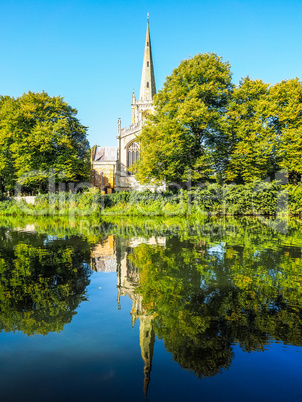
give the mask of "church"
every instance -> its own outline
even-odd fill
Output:
[[[153,111],[152,101],[156,91],[155,79],[149,26],[149,20],[148,18],[143,63],[140,91],[138,100],[137,100],[133,89],[131,109],[132,107],[132,124],[127,128],[121,128],[121,118],[118,119],[118,124],[117,147],[110,147],[94,146],[92,149],[91,158],[92,184],[106,193],[111,193],[117,191],[125,191],[149,189],[154,190],[154,186],[143,186],[135,179],[134,175],[131,171],[131,167],[139,157],[140,144],[136,141],[137,136],[141,131],[146,114]]]

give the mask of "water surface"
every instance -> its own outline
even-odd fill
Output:
[[[41,220],[36,222],[8,219],[1,221],[0,234],[0,396],[4,401],[67,401],[128,401],[195,400],[218,401],[266,401],[301,400],[302,348],[302,266],[301,262],[302,224],[293,220],[282,231],[278,225],[272,227],[256,219],[206,219],[201,222],[188,222],[181,220],[108,222]]]

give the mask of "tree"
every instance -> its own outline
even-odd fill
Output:
[[[297,79],[285,80],[272,86],[260,80],[253,80],[248,77],[244,78],[237,87],[231,84],[230,65],[219,57],[213,54],[200,54],[191,59],[184,60],[167,79],[162,89],[154,98],[154,114],[150,114],[138,139],[141,145],[140,159],[135,166],[138,180],[144,183],[185,182],[189,179],[193,182],[216,178],[217,182],[232,181],[239,183],[252,182],[256,179],[274,178],[276,172],[287,169],[290,178],[296,185],[302,175],[302,83]]]
[[[291,175],[295,184],[297,184],[298,177],[302,175],[302,82],[297,79],[285,80],[277,84],[270,88],[269,93],[270,119],[269,123],[274,133],[275,137],[276,160],[281,169],[286,169]]]
[[[46,92],[38,93],[29,92],[18,98],[2,97],[0,101],[0,180],[7,189],[12,189],[17,181],[22,178],[22,182],[29,190],[46,188],[50,168],[56,177],[63,181],[82,181],[88,179],[90,166],[88,157],[89,145],[87,138],[87,128],[82,125],[76,117],[77,111],[66,103],[61,96],[51,97]]]
[[[0,193],[4,191],[5,187],[9,187],[9,183],[12,183],[14,179],[14,171],[12,157],[11,153],[10,148],[14,141],[13,133],[10,129],[10,125],[14,123],[15,109],[15,103],[13,99],[7,96],[3,97],[1,95],[0,100]]]
[[[252,80],[247,77],[234,90],[226,115],[225,124],[229,137],[229,141],[232,145],[225,174],[226,180],[234,180],[238,182],[251,182],[257,178],[264,179],[269,176],[273,177],[276,172],[284,168],[293,174],[302,175],[302,83],[297,79],[289,80],[270,86],[260,80]]]
[[[140,159],[136,166],[138,180],[144,183],[152,181],[162,182],[164,180],[182,182],[187,180],[189,173],[193,181],[208,177],[215,172],[220,171],[222,167],[221,163],[225,149],[219,145],[227,140],[222,130],[222,117],[226,110],[230,94],[232,90],[230,65],[215,54],[200,54],[191,59],[184,60],[167,79],[162,89],[153,99],[155,114],[150,114],[139,138],[141,146]]]
[[[269,85],[260,80],[251,80],[248,76],[240,82],[239,86],[234,89],[225,118],[225,125],[231,145],[228,160],[224,174],[225,179],[239,182],[251,182],[257,178],[264,179],[272,171],[274,142],[274,134],[267,123],[268,97],[268,91]]]

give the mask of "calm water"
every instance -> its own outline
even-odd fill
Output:
[[[268,224],[257,219],[208,220],[189,223],[181,220],[107,223],[83,221],[70,222],[54,220],[20,221],[12,220],[0,221],[0,393],[1,401],[145,401],[183,401],[192,400],[215,401],[300,401],[302,392],[302,223],[294,220],[285,225]]]

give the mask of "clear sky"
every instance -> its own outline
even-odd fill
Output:
[[[143,58],[147,13],[150,12],[150,29],[157,90],[161,88],[166,78],[182,60],[199,53],[214,52],[231,63],[234,83],[238,84],[241,77],[249,76],[273,84],[284,79],[301,77],[302,59],[301,45],[302,41],[302,0],[186,0],[138,0],[134,1],[86,0],[0,0],[0,94],[14,96],[30,91],[40,92],[44,90],[50,95],[61,95],[73,107],[77,109],[80,122],[88,127],[90,145],[116,146],[117,120],[120,116],[124,127],[131,123],[131,99],[133,87],[138,98]]]

